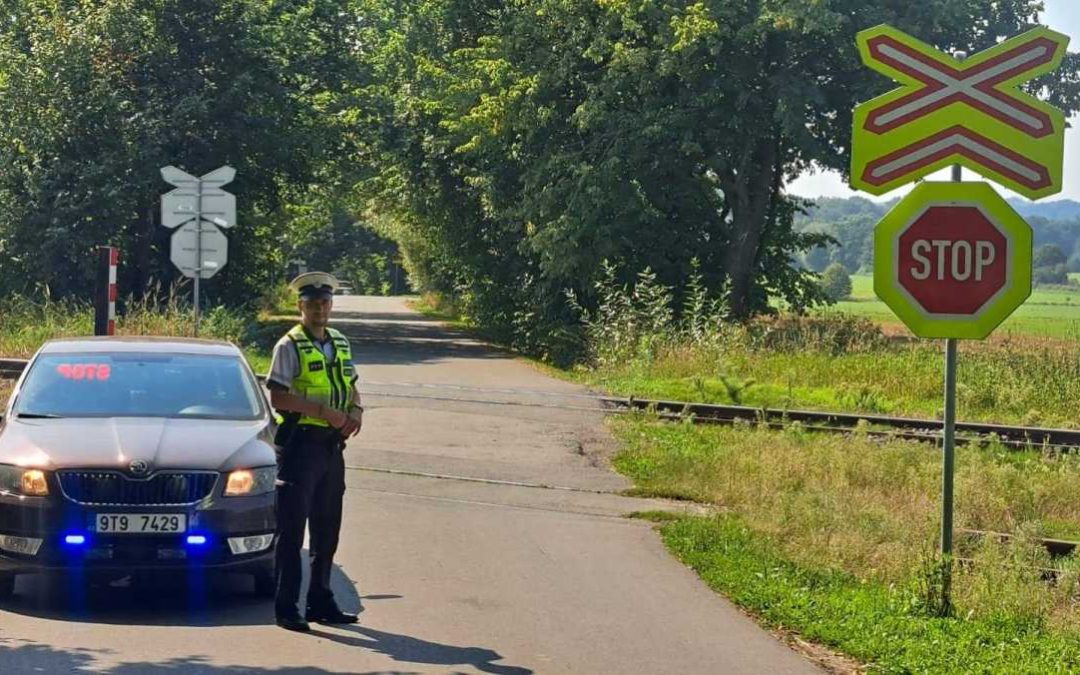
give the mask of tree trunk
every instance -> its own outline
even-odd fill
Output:
[[[122,253],[128,258],[129,280],[129,286],[125,289],[121,289],[123,293],[141,297],[146,291],[149,283],[152,264],[152,246],[154,237],[156,233],[155,209],[153,205],[147,207],[146,220],[133,230],[139,234],[132,239],[133,251]]]
[[[730,310],[735,318],[746,318],[754,310],[752,292],[762,235],[766,229],[776,176],[779,139],[770,137],[761,140],[743,164],[743,168],[724,186],[725,198],[729,203],[732,215],[728,247],[724,257],[725,271],[730,282]]]

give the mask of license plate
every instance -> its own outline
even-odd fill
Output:
[[[124,514],[96,514],[95,519],[95,531],[99,533],[118,534],[146,534],[179,533],[186,532],[186,514],[146,514],[126,513]]]

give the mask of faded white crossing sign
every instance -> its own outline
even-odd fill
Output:
[[[218,228],[210,223],[191,221],[179,227],[173,234],[171,240],[171,261],[185,277],[207,279],[212,277],[226,265],[228,260],[228,239]]]
[[[177,188],[161,196],[161,209],[162,225],[171,229],[200,218],[223,228],[233,227],[236,223],[236,200],[234,195],[221,189],[235,178],[235,169],[227,166],[222,167],[201,177],[194,176],[176,167],[170,166],[161,170],[163,179]]]
[[[171,239],[170,259],[183,275],[193,279],[193,287],[195,318],[195,334],[198,335],[200,319],[200,280],[211,278],[228,263],[228,239],[219,228],[230,228],[236,224],[236,197],[221,188],[235,179],[236,170],[226,165],[198,178],[174,166],[161,168],[161,178],[177,188],[161,196],[163,226],[176,230]]]

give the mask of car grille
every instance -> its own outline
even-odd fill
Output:
[[[78,503],[88,505],[119,505],[148,506],[187,505],[199,502],[210,494],[216,482],[218,474],[213,472],[162,472],[145,479],[132,479],[119,472],[107,471],[60,471],[58,477],[62,491],[67,498]]]

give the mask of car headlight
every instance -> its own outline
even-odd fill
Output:
[[[268,493],[275,489],[277,467],[263,467],[264,468],[238,470],[228,474],[224,496],[251,496]]]
[[[29,469],[7,465],[0,465],[0,492],[4,492],[29,496],[47,496],[49,491],[45,472],[39,469]]]

